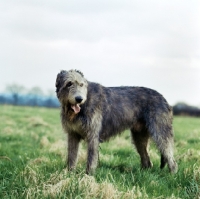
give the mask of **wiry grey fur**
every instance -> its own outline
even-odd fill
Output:
[[[167,162],[170,172],[177,172],[177,165],[173,156],[173,149],[172,110],[163,96],[154,90],[142,87],[105,87],[99,84],[87,81],[81,72],[76,70],[71,70],[69,71],[62,71],[57,75],[56,84],[56,88],[57,96],[61,104],[61,118],[63,127],[68,136],[68,165],[69,169],[73,169],[76,164],[78,149],[80,140],[83,139],[87,142],[88,146],[87,164],[86,173],[92,173],[97,166],[99,143],[107,140],[111,137],[120,133],[127,129],[131,129],[132,140],[141,158],[141,168],[148,168],[152,167],[147,150],[148,141],[150,137],[156,144],[161,154],[161,163],[160,168],[164,168]]]

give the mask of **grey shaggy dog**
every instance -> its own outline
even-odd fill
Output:
[[[161,94],[152,89],[141,87],[105,87],[97,83],[87,81],[84,77],[83,73],[77,70],[73,70],[67,71],[63,70],[57,75],[56,84],[56,90],[57,96],[61,104],[61,120],[64,131],[68,134],[68,158],[67,162],[69,170],[73,169],[76,165],[79,144],[82,139],[87,142],[87,163],[86,174],[93,173],[97,167],[98,157],[99,143],[109,140],[109,138],[118,134],[130,128],[132,140],[141,158],[141,168],[150,168],[152,165],[147,151],[147,147],[149,138],[152,138],[161,154],[161,170],[167,163],[170,172],[175,173],[177,170],[177,165],[173,156],[173,137],[172,122],[173,116],[171,108]]]

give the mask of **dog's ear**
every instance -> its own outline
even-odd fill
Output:
[[[77,70],[74,70],[81,75],[83,77],[84,77],[83,73],[81,71]]]
[[[64,76],[66,75],[67,71],[63,70],[61,72],[57,74],[56,82],[55,85],[56,89],[56,93],[58,93],[64,82]]]

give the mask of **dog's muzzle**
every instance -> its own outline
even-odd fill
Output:
[[[75,99],[77,103],[78,104],[72,105],[71,106],[71,107],[76,115],[77,114],[79,113],[81,109],[80,105],[83,100],[84,99],[80,96],[76,96],[78,97],[75,97]]]

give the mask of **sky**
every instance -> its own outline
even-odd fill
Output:
[[[178,102],[183,102],[200,107],[200,0],[170,0],[166,1],[154,0],[83,0],[27,0],[0,0],[0,92],[4,91],[6,86],[14,83],[30,88],[38,86],[44,91],[51,90],[55,90],[55,80],[57,75],[62,69],[66,70],[77,69],[83,72],[85,77],[90,81],[97,82],[105,86],[141,86],[151,88],[161,93],[172,106]]]

